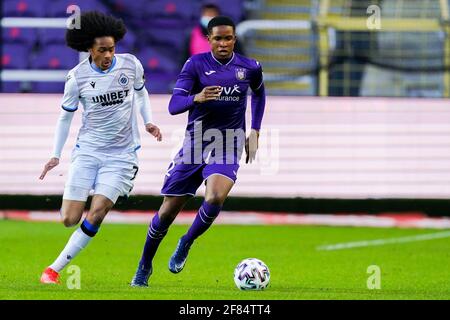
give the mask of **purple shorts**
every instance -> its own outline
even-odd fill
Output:
[[[215,174],[225,176],[235,182],[237,178],[237,173],[239,168],[239,164],[176,164],[172,161],[166,173],[164,183],[161,192],[162,195],[175,196],[190,195],[194,196],[197,190],[205,179],[206,180],[210,176]]]

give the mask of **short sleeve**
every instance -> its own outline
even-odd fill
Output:
[[[69,72],[69,73],[66,78],[64,93],[64,94],[61,105],[63,109],[67,111],[72,112],[76,111],[78,109],[79,101],[79,95],[80,95],[77,82],[75,76],[73,72]]]
[[[256,68],[253,70],[250,85],[251,89],[254,91],[258,90],[261,87],[263,83],[263,74],[262,67],[258,61],[255,61],[256,65]]]
[[[141,62],[135,57],[136,69],[136,76],[134,84],[134,89],[138,91],[142,90],[145,86],[145,74],[144,69]]]

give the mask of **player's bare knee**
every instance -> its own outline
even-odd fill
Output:
[[[179,203],[173,199],[171,199],[165,198],[164,202],[163,203],[158,211],[158,215],[160,220],[170,224],[176,217],[184,205]]]
[[[87,218],[89,222],[90,223],[94,225],[99,226],[102,222],[105,217],[107,212],[108,212],[107,208],[99,207],[95,208],[94,208],[89,211]]]
[[[178,211],[176,210],[163,210],[165,209],[158,211],[159,220],[165,223],[166,224],[171,224],[176,217],[178,213]]]
[[[211,192],[205,196],[205,201],[210,204],[213,205],[219,205],[219,206],[223,205],[224,201],[225,201],[225,197],[218,192]]]
[[[61,220],[63,223],[65,227],[72,227],[78,224],[80,221],[84,211],[84,203],[80,204],[69,201],[63,200],[63,202],[60,211]]]
[[[89,217],[88,222],[92,225],[96,226],[100,226],[103,221],[104,217],[96,216],[94,215]]]
[[[65,227],[72,227],[78,224],[81,218],[81,215],[74,215],[66,214],[62,213],[62,221]]]

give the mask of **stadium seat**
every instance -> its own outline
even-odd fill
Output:
[[[197,23],[199,18],[201,1],[193,2],[182,0],[135,0],[130,2],[123,0],[45,0],[41,1],[21,0],[5,0],[4,13],[9,12],[11,16],[69,17],[66,11],[70,4],[77,4],[82,11],[89,10],[98,10],[102,12],[111,13],[122,18],[127,26],[128,33],[116,46],[116,53],[128,53],[135,54],[142,62],[150,80],[147,84],[153,93],[171,93],[180,67],[179,56],[183,49],[183,37],[186,31],[191,28]],[[2,30],[2,44],[16,46],[10,46],[2,58],[2,67],[13,69],[20,69],[24,68],[66,70],[73,68],[79,61],[79,55],[74,51],[65,46],[65,29],[26,29],[10,28]],[[242,4],[240,0],[230,0],[233,4],[225,6],[218,2],[224,14],[228,14],[234,18],[242,14]],[[48,82],[32,83],[33,92],[60,92],[61,84]],[[15,85],[11,83],[8,88],[16,93],[24,89],[20,82]],[[40,50],[33,54],[32,50],[37,43]],[[137,38],[145,40],[137,42]]]
[[[157,24],[153,23],[149,24],[147,29],[144,30],[142,35],[150,46],[157,46],[164,47],[169,50],[171,50],[173,56],[175,57],[181,53],[183,49],[184,45],[184,39],[186,27],[164,27]]]
[[[151,94],[172,94],[173,87],[176,81],[177,75],[172,75],[164,73],[152,73],[148,72],[150,73],[146,73],[146,87],[150,95]]]
[[[109,2],[113,12],[114,12],[121,16],[125,16],[131,19],[141,19],[143,16],[143,8],[147,5],[149,1],[145,0],[136,0],[132,1],[122,0],[110,0]]]
[[[243,0],[227,0],[226,2],[218,1],[216,2],[218,7],[221,9],[221,14],[224,15],[228,16],[233,19],[233,20],[236,24],[243,20],[244,16]]]
[[[119,42],[121,43],[116,44],[115,49],[115,53],[118,54],[129,53],[133,54],[133,47],[129,46],[125,43]]]
[[[133,53],[130,51],[134,51],[135,46],[136,44],[136,40],[137,38],[135,34],[132,30],[128,29],[127,28],[127,32],[122,40],[117,44],[116,45],[116,50],[117,52],[117,47],[127,49],[125,52],[129,53]],[[123,53],[125,53],[124,52],[120,52]]]
[[[155,1],[148,1],[142,9],[145,17],[152,21],[156,20],[160,20],[177,21],[180,25],[184,22],[191,22],[198,14],[198,8],[189,1],[181,0],[157,0]]]
[[[53,44],[65,44],[65,34],[66,30],[64,29],[49,28],[47,29],[40,29],[39,32],[39,42],[41,46],[45,46]]]
[[[175,61],[166,50],[158,49],[154,47],[148,47],[135,54],[142,63],[146,71],[156,73],[175,74],[180,71],[178,65]]]
[[[5,44],[2,49],[3,49],[1,60],[1,68],[6,69],[27,69],[29,66],[29,53],[30,51],[28,45],[18,44]]]
[[[64,93],[64,89],[65,83],[63,82],[35,82],[33,85],[33,92],[46,93],[57,93],[62,94]]]
[[[29,0],[4,0],[3,3],[3,17],[40,17],[45,16],[45,6],[42,5],[41,1]]]
[[[101,1],[89,0],[55,0],[47,9],[47,15],[50,17],[68,17],[71,15],[67,13],[67,7],[73,4],[79,6],[81,10],[81,12],[86,11],[92,10],[96,10],[100,11],[104,13],[109,13],[110,11]]]
[[[3,81],[1,84],[0,89],[2,93],[28,93],[32,91],[32,84],[29,82],[8,81],[7,81]]]
[[[79,54],[75,51],[65,46],[59,45],[50,45],[45,47],[32,58],[31,64],[34,69],[64,69],[68,70],[71,69],[79,63]]]
[[[13,27],[15,28],[2,28],[2,43],[19,44],[26,45],[29,49],[33,48],[37,41],[37,33],[35,29],[27,28],[19,28]]]
[[[39,42],[41,46],[45,46],[54,44],[58,44],[65,45],[65,37],[66,29],[58,29],[50,28],[48,29],[43,29],[39,30]],[[124,38],[120,42],[120,46],[118,47],[125,48],[128,50],[133,50],[136,38],[135,34],[130,30],[128,30]]]

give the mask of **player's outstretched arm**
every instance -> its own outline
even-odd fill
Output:
[[[246,163],[251,163],[255,160],[258,147],[259,133],[264,113],[266,99],[264,83],[262,79],[262,70],[260,69],[257,74],[256,81],[257,87],[252,89],[251,103],[252,123],[251,127],[252,127],[249,137],[246,140],[245,151],[246,149]]]
[[[136,103],[138,104],[141,116],[144,122],[146,131],[155,137],[158,141],[162,141],[162,134],[160,130],[157,126],[153,124],[152,110],[151,106],[148,92],[144,86],[141,90],[135,90],[136,99]]]
[[[41,180],[43,180],[48,171],[49,171],[55,167],[59,164],[59,159],[57,158],[51,158],[45,165],[43,170],[39,178]]]
[[[69,134],[70,128],[71,123],[75,112],[70,112],[65,110],[61,110],[60,116],[57,124],[54,142],[53,156],[46,164],[39,178],[42,180],[48,172],[59,164],[59,159],[61,155],[62,150]]]

